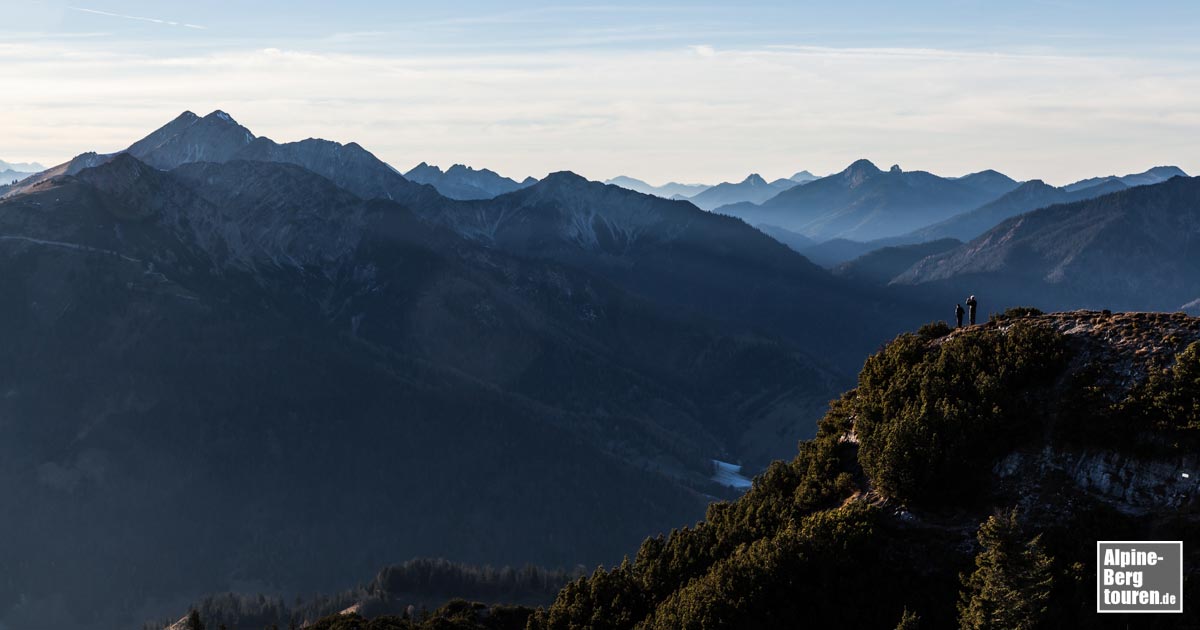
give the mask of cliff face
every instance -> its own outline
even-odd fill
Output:
[[[1017,491],[1032,495],[1032,487],[1028,480],[1057,476],[1063,477],[1079,492],[1128,515],[1145,516],[1164,511],[1196,510],[1198,499],[1196,473],[1200,461],[1194,456],[1185,456],[1175,459],[1158,459],[1130,456],[1114,450],[1056,450],[1048,448],[1037,452],[1015,451],[995,465],[994,472],[999,482],[1012,484]]]

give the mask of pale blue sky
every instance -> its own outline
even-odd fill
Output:
[[[625,173],[647,179],[715,182],[757,171],[772,179],[801,169],[830,172],[859,157],[954,175],[989,167],[1059,183],[1086,176],[1131,171],[1169,162],[1200,172],[1189,143],[1200,131],[1200,3],[1194,2],[793,2],[456,2],[160,2],[0,0],[0,154],[0,160],[57,162],[86,150],[111,151],[186,110],[225,109],[257,133],[285,141],[311,136],[359,142],[403,170],[421,160],[487,166],[518,178],[566,168],[599,179]]]

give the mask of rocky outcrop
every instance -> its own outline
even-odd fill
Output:
[[[995,465],[994,472],[1001,482],[1024,486],[1032,481],[1061,476],[1069,481],[1073,490],[1100,501],[1123,513],[1138,516],[1154,515],[1166,511],[1195,511],[1200,505],[1200,460],[1193,455],[1170,459],[1149,459],[1111,450],[1058,450],[1048,447],[1038,452],[1020,451],[1012,453]],[[1025,495],[1036,496],[1037,492],[1030,488],[1019,488]]]

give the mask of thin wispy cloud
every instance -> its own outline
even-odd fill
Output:
[[[13,37],[0,23],[0,84],[12,87],[0,104],[0,158],[55,162],[86,150],[116,150],[184,110],[226,109],[257,132],[285,141],[313,136],[361,143],[401,169],[420,162],[465,162],[519,176],[569,168],[594,179],[629,173],[651,180],[740,181],[750,171],[777,178],[801,169],[830,172],[860,157],[953,175],[988,168],[1055,183],[1171,162],[1199,171],[1189,140],[1200,132],[1200,48],[1189,35],[1200,21],[1200,4],[1156,3],[1173,16],[1169,26],[1142,7],[1102,0],[1093,13],[1038,4],[1034,22],[1029,9],[996,2],[961,11],[883,2],[871,3],[872,21],[833,5],[754,2],[732,5],[714,0],[648,5],[622,0],[513,1],[499,8],[483,3],[313,3],[293,12],[285,0],[189,2],[56,0],[29,4],[18,23],[28,32],[61,30],[61,37]],[[201,25],[211,29],[182,38],[176,29]],[[74,34],[110,30],[109,37]]]
[[[7,159],[62,160],[85,150],[117,150],[184,110],[226,109],[255,131],[283,141],[315,136],[359,142],[402,170],[423,160],[435,163],[465,162],[524,177],[567,168],[598,180],[626,172],[653,180],[734,181],[753,171],[784,177],[801,168],[829,173],[860,157],[953,175],[994,167],[1020,178],[1042,178],[1055,183],[1172,162],[1196,170],[1189,139],[1200,135],[1200,63],[1190,58],[1150,63],[1137,57],[965,52],[932,48],[726,47],[700,42],[660,51],[573,50],[551,56],[517,50],[474,54],[354,54],[278,48],[163,57],[132,52],[95,58],[70,41],[53,50],[30,42],[0,48],[0,83],[23,86],[9,95],[0,122],[1,154]]]
[[[158,24],[169,26],[186,28],[200,30],[206,30],[205,26],[168,20],[155,18],[114,13],[95,9],[80,7],[69,6],[67,8],[73,11],[102,16]]]

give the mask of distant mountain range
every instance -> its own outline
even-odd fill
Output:
[[[1179,177],[1161,183],[1127,189],[1083,201],[1051,206],[1010,218],[966,244],[949,251],[923,259],[892,281],[896,285],[919,285],[956,294],[978,293],[996,304],[1029,304],[1043,308],[1089,307],[1119,310],[1178,310],[1200,298],[1200,192],[1200,179]]]
[[[1071,190],[1049,186],[1040,180],[1031,180],[995,200],[976,208],[893,240],[900,242],[923,242],[948,238],[966,241],[974,238],[1008,218],[1034,210],[1056,204],[1084,200],[1126,188],[1126,184],[1114,179],[1101,181],[1093,186]]]
[[[759,175],[753,173],[740,183],[724,183],[714,186],[699,184],[680,184],[673,182],[660,186],[653,186],[641,180],[625,176],[620,176],[603,182],[638,192],[675,200],[687,200],[704,209],[710,210],[719,205],[749,201],[764,201],[775,194],[794,186],[818,179],[806,169],[794,174],[790,177],[767,182]]]
[[[26,178],[35,173],[45,170],[46,168],[36,163],[10,163],[0,160],[0,189],[15,182]]]
[[[751,174],[741,182],[735,183],[724,182],[688,198],[690,202],[705,210],[711,210],[724,205],[736,203],[760,203],[774,197],[785,190],[802,184],[790,179],[782,179],[768,182],[757,174]]]
[[[487,169],[478,170],[457,163],[445,172],[438,167],[423,162],[404,174],[407,179],[414,182],[431,185],[448,198],[464,200],[488,199],[529,186],[537,182],[536,178],[528,177],[520,183]]]
[[[527,258],[548,259],[603,277],[674,314],[686,313],[741,328],[748,324],[803,345],[843,369],[851,370],[865,349],[854,342],[834,341],[820,330],[834,321],[855,324],[868,339],[886,335],[892,323],[877,321],[870,311],[875,308],[893,308],[902,319],[916,314],[907,307],[888,303],[894,299],[846,288],[824,270],[737,219],[701,211],[689,202],[665,200],[594,182],[568,172],[552,174],[534,186],[485,202],[449,202],[422,205],[418,209],[429,221],[444,224],[466,238]]]
[[[0,170],[0,185],[9,185],[30,176],[31,173],[22,172],[10,170]]]
[[[715,208],[716,212],[739,217],[754,225],[763,224],[777,226],[819,241],[840,238],[861,241],[897,236],[977,207],[1016,188],[1018,183],[999,173],[987,171],[953,179],[943,178],[923,171],[906,172],[895,166],[884,172],[867,160],[859,160],[841,172],[785,191],[762,203],[739,203]]]
[[[11,171],[21,173],[35,173],[45,170],[45,167],[40,164],[32,162],[26,163],[11,163],[0,159],[0,172]]]
[[[166,170],[185,164],[202,161],[220,163],[236,160],[264,161],[294,164],[326,177],[338,185],[362,197],[386,199],[410,204],[443,198],[434,187],[409,181],[394,169],[355,143],[344,144],[316,139],[280,144],[265,137],[257,137],[226,113],[219,110],[202,117],[188,111],[146,137],[136,142],[124,151],[153,167]],[[34,190],[38,184],[65,175],[75,175],[83,169],[101,165],[118,154],[85,153],[64,164],[54,167],[7,188],[0,188],[0,198]]]
[[[667,198],[682,197],[686,198],[699,193],[711,187],[710,185],[700,184],[683,184],[672,182],[659,186],[655,186],[639,179],[626,176],[619,176],[603,182],[642,193]]]
[[[1097,177],[1081,180],[1063,187],[1067,192],[1073,192],[1103,184],[1112,183],[1119,183],[1129,187],[1160,183],[1177,176],[1188,176],[1183,170],[1175,166],[1158,166],[1141,173],[1118,176]]]

